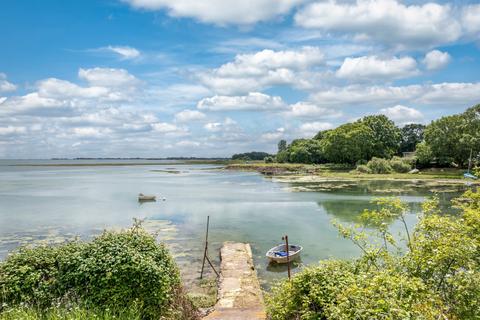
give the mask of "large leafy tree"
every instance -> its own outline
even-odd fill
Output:
[[[372,116],[367,116],[358,121],[367,126],[372,130],[373,134],[373,141],[374,145],[373,152],[372,156],[383,158],[391,158],[395,154],[396,154],[399,148],[401,140],[401,132],[399,128],[394,124],[394,122],[384,115],[370,115]]]
[[[411,152],[415,151],[416,145],[423,141],[424,135],[424,131],[426,126],[422,124],[408,124],[401,128],[401,141],[399,151],[402,152]]]
[[[471,152],[476,156],[480,151],[480,105],[476,105],[461,114],[443,117],[431,123],[425,130],[425,141],[431,150],[432,154],[440,164],[448,164],[454,162],[463,166],[467,164]]]
[[[371,158],[374,153],[374,149],[376,141],[375,134],[371,128],[362,122],[355,122],[342,125],[335,129],[325,133],[324,138],[320,141],[324,155],[329,162],[338,163],[348,163],[353,164],[360,160],[367,160]]]
[[[298,139],[293,141],[287,150],[288,152],[289,162],[300,163],[321,163],[324,158],[322,154],[321,146],[319,141],[314,139]]]

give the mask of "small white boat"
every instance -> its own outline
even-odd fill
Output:
[[[283,263],[287,263],[287,257],[286,246],[285,244],[281,244],[272,248],[266,253],[266,257],[268,258],[270,262]],[[289,261],[292,261],[299,258],[300,256],[300,252],[302,251],[303,247],[298,245],[289,245],[288,255]]]
[[[152,195],[144,195],[143,193],[139,193],[138,197],[138,201],[156,201],[156,196]]]

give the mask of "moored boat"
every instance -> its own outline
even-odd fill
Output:
[[[272,248],[266,253],[266,257],[268,258],[270,262],[283,263],[287,263],[287,255],[286,246],[285,244],[281,244]],[[302,246],[296,245],[289,245],[288,256],[288,261],[292,261],[299,258],[300,257],[300,253],[303,249]]]
[[[154,195],[144,195],[143,193],[139,193],[138,197],[138,201],[156,201],[156,196]]]

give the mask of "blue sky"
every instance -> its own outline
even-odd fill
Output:
[[[252,0],[238,1],[218,0],[26,1],[3,1],[0,5],[0,158],[100,157],[229,156],[233,153],[255,150],[274,152],[278,140],[312,136],[317,132],[369,114],[386,114],[399,125],[415,122],[426,123],[441,116],[460,112],[480,101],[480,3],[473,1],[438,2],[381,0],[337,1],[293,0]]]

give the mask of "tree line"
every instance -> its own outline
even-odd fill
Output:
[[[328,163],[356,164],[367,161],[375,157],[389,159],[396,155],[401,155],[406,152],[414,152],[418,163],[424,166],[434,165],[445,166],[455,165],[463,167],[467,165],[471,154],[477,160],[480,152],[480,104],[467,109],[464,113],[444,117],[433,121],[429,125],[417,124],[408,124],[400,128],[385,115],[374,115],[366,116],[354,122],[341,125],[334,129],[320,131],[312,139],[296,139],[289,144],[283,139],[278,144],[278,152],[274,160],[280,162],[315,164]]]

